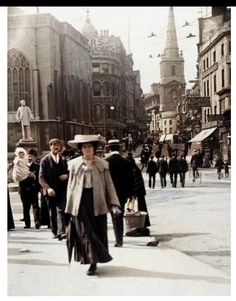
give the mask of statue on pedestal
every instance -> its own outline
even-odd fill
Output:
[[[17,109],[16,118],[17,122],[21,122],[22,132],[22,140],[28,140],[32,141],[33,140],[30,136],[30,121],[34,119],[33,115],[30,108],[27,106],[25,100],[21,100],[20,103],[21,106]]]

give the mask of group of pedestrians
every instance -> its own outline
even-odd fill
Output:
[[[154,161],[154,156],[151,156],[149,162],[148,160],[147,166],[146,173],[147,171],[149,177],[148,184],[149,188],[155,189],[156,179],[156,175],[158,172],[160,176],[160,180],[161,188],[165,188],[167,186],[167,182],[166,177],[169,173],[171,186],[177,188],[177,178],[179,173],[181,187],[185,187],[185,175],[188,170],[188,165],[186,159],[181,155],[177,156],[174,152],[170,157],[168,161],[164,155],[163,155],[160,160],[158,157],[157,161],[158,162]]]
[[[27,154],[23,148],[17,149],[14,167],[17,171],[14,180],[19,182],[20,194],[23,206],[23,214],[26,228],[30,228],[30,209],[32,204],[34,216],[35,226],[39,230],[41,217],[38,201],[39,190],[46,203],[50,219],[50,227],[54,238],[61,240],[66,238],[69,260],[71,262],[72,250],[74,251],[74,260],[84,264],[91,264],[86,274],[94,275],[97,269],[97,263],[103,263],[112,260],[108,250],[107,223],[107,213],[111,214],[115,237],[115,247],[122,247],[124,231],[123,223],[124,209],[127,199],[137,197],[139,209],[147,212],[145,197],[146,192],[141,172],[131,155],[126,158],[121,157],[119,140],[114,139],[109,141],[110,153],[106,159],[99,158],[96,154],[96,150],[102,142],[98,135],[75,135],[74,140],[67,141],[69,145],[75,149],[81,155],[68,161],[61,156],[62,146],[61,141],[56,138],[49,140],[49,153],[40,160],[39,165],[36,161],[36,154],[30,149]],[[145,227],[151,226],[148,214],[146,214]],[[36,187],[33,195],[31,189],[32,185]]]

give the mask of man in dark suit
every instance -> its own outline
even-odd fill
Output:
[[[62,156],[60,155],[61,147],[61,142],[58,138],[54,138],[49,141],[50,153],[41,159],[40,163],[39,178],[39,182],[43,189],[43,194],[47,196],[51,222],[51,229],[53,234],[53,238],[57,238],[61,240],[66,238],[65,231],[65,211],[64,213],[66,202],[66,194],[68,175],[66,161],[62,159]]]
[[[165,157],[163,154],[162,157],[160,161],[158,162],[157,167],[158,171],[160,175],[161,186],[162,188],[166,187],[166,175],[168,171],[168,164],[166,160],[165,161]]]
[[[176,157],[175,153],[173,153],[171,158],[169,159],[168,170],[170,175],[170,179],[171,181],[172,187],[177,187],[177,177],[179,170],[177,157]]]
[[[121,156],[120,151],[121,147],[118,139],[113,139],[108,141],[110,152],[109,156],[105,159],[109,162],[109,168],[110,172],[116,191],[121,207],[122,213],[118,215],[111,214],[112,218],[113,226],[116,240],[115,247],[122,247],[123,243],[123,231],[124,233],[123,220],[124,208],[127,198],[131,198],[134,193],[134,181],[132,169],[131,164],[126,159]]]

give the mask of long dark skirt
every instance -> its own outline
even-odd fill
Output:
[[[149,216],[146,203],[145,196],[142,194],[138,195],[137,194],[138,200],[138,210],[141,211],[147,212],[147,215],[146,215],[144,227],[149,227],[151,225],[150,222]]]
[[[81,264],[89,264],[98,262],[103,263],[113,260],[108,251],[107,223],[107,215],[105,214],[97,216],[94,216],[93,193],[92,187],[89,189],[83,189],[79,212],[78,217],[72,217],[71,223],[74,223],[75,231],[74,259],[76,261],[80,261]]]

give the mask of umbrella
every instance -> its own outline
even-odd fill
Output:
[[[66,231],[66,235],[67,239],[66,242],[68,254],[68,260],[70,264],[71,262],[71,261],[74,245],[75,247],[76,239],[76,232],[75,225],[72,219],[73,218],[71,218],[68,226]]]
[[[43,225],[47,225],[50,229],[50,222],[49,207],[48,202],[49,202],[46,196],[42,195],[41,197],[40,216],[40,224]]]

